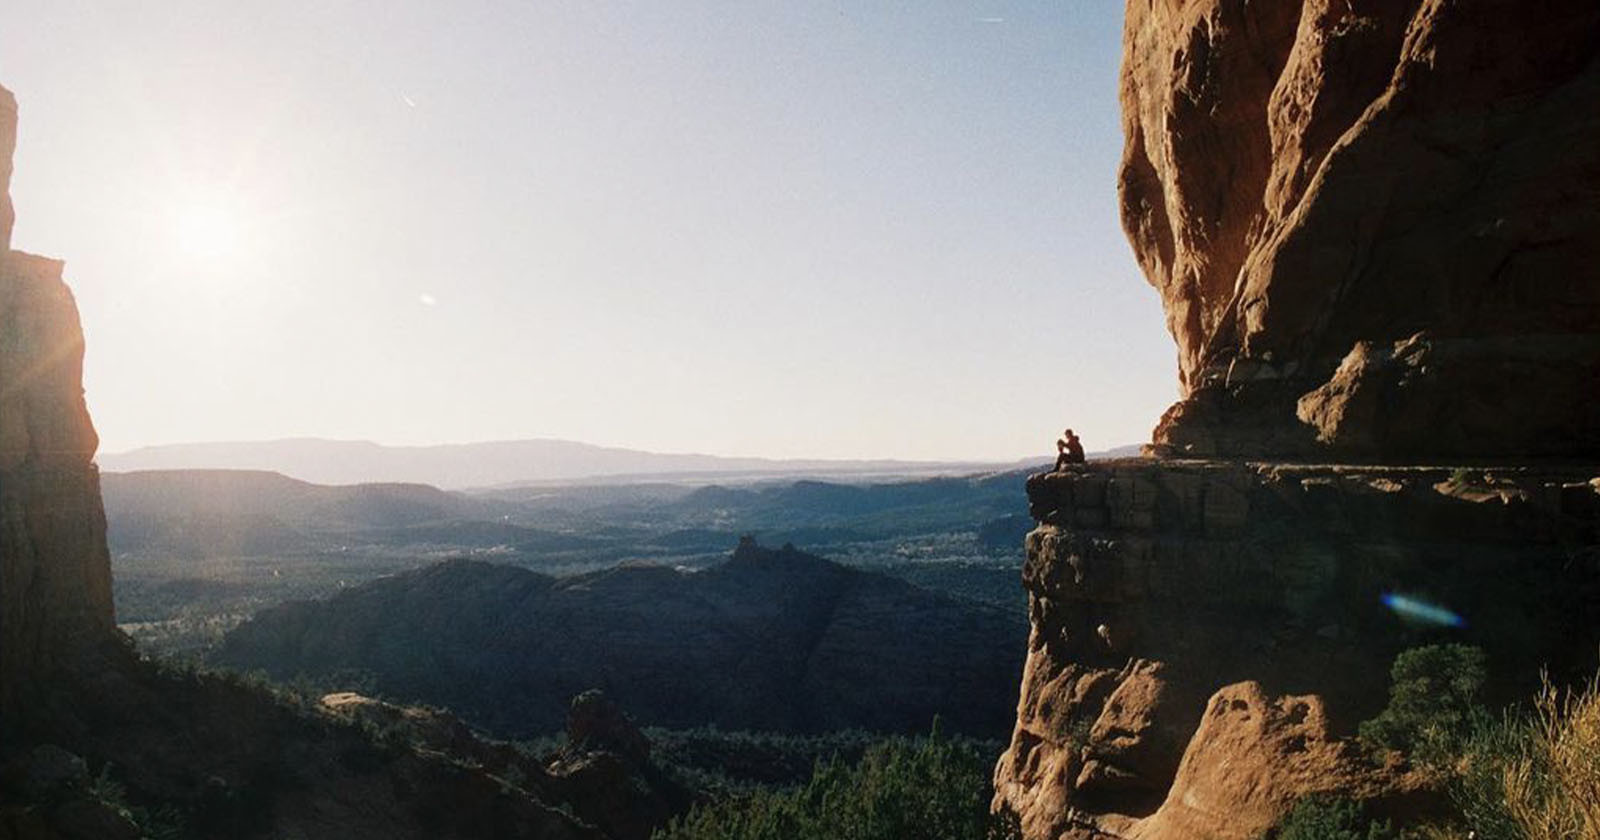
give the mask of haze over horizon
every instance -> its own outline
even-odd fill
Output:
[[[15,247],[65,260],[87,332],[86,390],[105,453],[169,443],[315,437],[409,445],[547,438],[662,452],[789,458],[1009,461],[1049,449],[1062,424],[1075,426],[1093,451],[1142,440],[1176,392],[1173,343],[1118,225],[1114,179],[1122,143],[1116,100],[1121,4],[937,3],[906,10],[713,4],[305,3],[65,3],[22,0],[10,15],[33,25],[0,29],[0,79],[21,101]]]
[[[807,459],[771,459],[755,456],[660,452],[597,446],[575,441],[541,439],[395,447],[370,442],[299,438],[269,441],[172,444],[99,454],[96,460],[103,474],[181,471],[237,471],[273,473],[320,485],[351,485],[381,483],[415,483],[456,490],[581,481],[751,481],[771,479],[878,480],[966,476],[1048,463],[1046,456],[1001,462]]]

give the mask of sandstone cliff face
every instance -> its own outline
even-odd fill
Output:
[[[91,461],[98,441],[85,407],[81,383],[83,340],[73,297],[61,279],[62,262],[7,249],[0,253],[0,713],[9,717],[18,692],[42,669],[81,645],[110,638],[113,628],[110,570],[97,470]],[[0,182],[8,186],[16,127],[16,104],[10,93],[0,88]],[[9,247],[12,213],[8,195],[0,221],[4,242]]]
[[[1600,292],[1600,7],[1589,0],[1305,0],[1265,4],[1236,0],[1128,0],[1121,91],[1126,142],[1120,185],[1124,226],[1147,278],[1160,292],[1177,347],[1185,399],[1167,412],[1154,442],[1188,454],[1302,455],[1317,452],[1383,457],[1600,454]]]
[[[1170,840],[1258,837],[1303,796],[1328,791],[1404,812],[1420,781],[1402,768],[1358,759],[1347,736],[1384,704],[1389,662],[1405,647],[1456,640],[1486,649],[1502,700],[1526,689],[1544,663],[1560,681],[1592,674],[1600,623],[1600,297],[1600,7],[1589,0],[1290,0],[1128,0],[1121,88],[1126,145],[1119,185],[1124,226],[1177,342],[1183,395],[1156,427],[1154,453],[1187,459],[1116,463],[1029,479],[1033,517],[1025,576],[1032,628],[1015,733],[996,770],[996,805],[1018,812],[1029,840],[1105,836]],[[1412,595],[1460,613],[1460,626],[1410,624],[1384,606],[1385,594]],[[1466,471],[1373,464],[1437,463],[1456,456],[1489,466]],[[1192,460],[1192,456],[1252,457],[1260,462]]]
[[[996,772],[997,804],[1020,814],[1029,839],[1090,836],[1093,829],[1150,838],[1251,838],[1267,828],[1300,796],[1325,791],[1393,799],[1415,784],[1395,771],[1360,762],[1344,737],[1385,702],[1388,665],[1399,650],[1436,641],[1463,641],[1486,649],[1503,699],[1531,689],[1544,662],[1558,679],[1592,671],[1600,623],[1600,470],[1501,468],[1464,474],[1427,468],[1294,466],[1232,462],[1129,461],[1031,478],[1028,495],[1040,527],[1028,536],[1025,573],[1032,627],[1014,737]],[[1407,594],[1446,606],[1464,617],[1459,629],[1408,623],[1384,606],[1384,593]]]

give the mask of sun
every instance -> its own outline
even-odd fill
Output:
[[[172,248],[189,262],[205,265],[215,265],[236,256],[240,248],[242,232],[237,215],[220,204],[194,203],[175,208],[171,220]]]

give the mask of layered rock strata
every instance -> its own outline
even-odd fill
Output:
[[[1145,275],[1160,294],[1177,347],[1184,398],[1164,415],[1154,437],[1158,447],[1176,454],[1396,458],[1600,454],[1600,273],[1600,7],[1589,0],[1307,0],[1263,4],[1237,0],[1128,1],[1121,86],[1126,144],[1119,182],[1123,222]]]
[[[1388,664],[1404,648],[1440,641],[1461,641],[1486,648],[1502,699],[1530,688],[1546,664],[1558,678],[1592,671],[1600,626],[1600,469],[1519,467],[1467,470],[1389,466],[1338,467],[1235,462],[1133,460],[1032,477],[1027,490],[1039,527],[1028,536],[1025,572],[1032,626],[1014,737],[997,770],[997,804],[1021,814],[1029,838],[1089,836],[1248,838],[1270,827],[1298,797],[1317,792],[1395,798],[1413,785],[1396,770],[1373,766],[1344,737],[1384,704]],[[1415,623],[1385,605],[1396,594],[1449,609],[1461,625]]]

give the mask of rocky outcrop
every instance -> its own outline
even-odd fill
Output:
[[[613,753],[626,762],[633,764],[643,764],[649,759],[650,743],[618,705],[598,690],[589,690],[573,698],[568,712],[567,735],[570,750],[579,751],[603,751]]]
[[[938,715],[950,731],[1000,735],[1010,728],[1024,628],[1004,610],[930,592],[895,578],[848,568],[792,548],[768,549],[747,540],[723,564],[692,572],[654,566],[626,566],[554,579],[521,568],[460,559],[374,581],[322,601],[289,603],[263,611],[228,634],[214,659],[220,664],[282,676],[370,673],[384,694],[444,705],[502,735],[533,735],[558,730],[568,719],[568,698],[597,686],[646,725],[815,733],[850,728],[900,732],[924,732]]]
[[[1418,457],[1600,454],[1600,315],[1600,7],[1587,0],[1309,0],[1263,4],[1237,0],[1129,1],[1121,85],[1126,144],[1120,180],[1123,222],[1146,277],[1159,291],[1178,350],[1184,399],[1163,416],[1154,440],[1164,451],[1192,455]]]
[[[1545,665],[1558,680],[1593,673],[1600,623],[1600,468],[1500,467],[1485,469],[1308,466],[1238,462],[1129,460],[1030,478],[1028,497],[1039,526],[1028,538],[1025,572],[1032,627],[1014,735],[996,771],[997,805],[1020,814],[1028,838],[1086,837],[1099,830],[1126,836],[1250,838],[1267,828],[1300,796],[1323,791],[1393,798],[1409,790],[1408,779],[1353,760],[1347,736],[1386,701],[1388,663],[1404,648],[1446,640],[1479,645],[1489,653],[1497,699],[1524,695]],[[1460,626],[1416,623],[1386,606],[1385,595],[1406,595],[1446,608],[1460,617]]]
[[[588,691],[573,699],[565,746],[549,758],[533,755],[508,743],[481,737],[447,710],[392,704],[348,692],[326,695],[319,704],[326,713],[382,732],[386,738],[408,741],[483,769],[502,784],[513,785],[535,795],[539,801],[558,803],[611,840],[647,840],[654,830],[687,811],[697,796],[649,760],[650,743],[618,707],[598,691]]]
[[[1378,766],[1352,742],[1331,737],[1322,702],[1315,696],[1270,698],[1252,681],[1222,688],[1208,703],[1199,726],[1180,763],[1171,789],[1155,815],[1127,826],[1128,837],[1155,840],[1182,837],[1249,840],[1260,836],[1259,827],[1272,825],[1303,796],[1318,795],[1372,799],[1399,799],[1422,785],[1420,777],[1403,775],[1394,764]]]
[[[1183,398],[1160,419],[1151,451],[1169,460],[1116,462],[1029,479],[1034,530],[1026,540],[1032,631],[1014,736],[996,771],[996,806],[1017,811],[1028,837],[1252,838],[1271,827],[1299,797],[1324,792],[1370,800],[1379,811],[1416,805],[1416,777],[1354,754],[1348,736],[1384,704],[1389,663],[1405,647],[1459,640],[1487,650],[1498,701],[1528,691],[1545,665],[1558,682],[1592,674],[1600,629],[1600,345],[1600,7],[1586,0],[1297,0],[1128,0],[1121,91],[1126,145],[1119,183],[1124,227],[1177,341]],[[1400,595],[1436,609],[1402,615]],[[1458,461],[1472,468],[1407,467]]]
[[[20,691],[51,666],[81,648],[110,637],[114,628],[109,563],[97,472],[92,460],[98,441],[86,409],[81,384],[83,340],[74,299],[62,280],[62,262],[7,249],[0,252],[0,719],[14,719]],[[16,102],[9,92],[0,88],[0,184],[9,185],[16,126]],[[12,215],[8,192],[0,221],[4,244],[9,247]]]
[[[573,698],[569,712],[565,745],[544,767],[561,799],[582,816],[619,840],[645,840],[672,818],[687,812],[697,796],[650,761],[650,743],[617,704],[599,690],[589,690]]]

